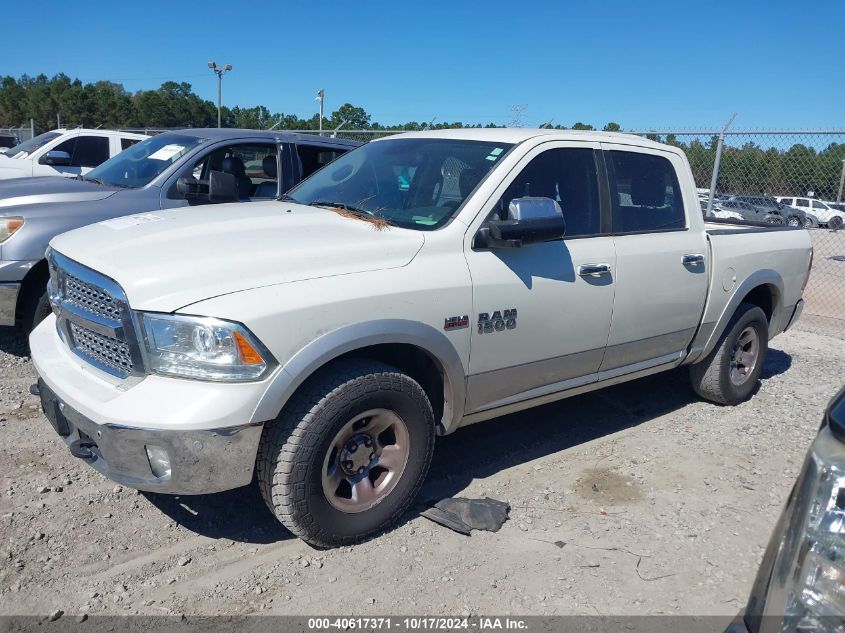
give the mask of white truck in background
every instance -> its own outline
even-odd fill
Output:
[[[147,135],[110,130],[77,128],[75,129],[58,129],[46,132],[12,147],[0,155],[0,179],[42,176],[60,176],[73,177],[84,175],[107,160],[136,143],[149,137]]]
[[[53,238],[49,255],[53,313],[29,337],[44,412],[72,453],[115,481],[144,490],[184,494],[209,493],[249,484],[255,472],[266,503],[285,526],[311,544],[329,546],[354,542],[385,529],[409,507],[429,469],[436,437],[470,424],[653,373],[688,365],[693,387],[704,398],[728,406],[752,397],[771,338],[790,327],[800,315],[812,259],[811,240],[804,229],[704,221],[688,161],[680,149],[624,134],[528,129],[463,129],[404,134],[373,141],[336,159],[277,200],[142,214],[98,223]]]

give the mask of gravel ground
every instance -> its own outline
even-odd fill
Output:
[[[439,440],[433,470],[421,498],[431,500],[451,495],[495,497],[512,504],[511,518],[499,532],[461,536],[410,512],[398,528],[363,545],[321,552],[291,537],[274,521],[253,486],[217,495],[181,498],[143,494],[116,486],[71,456],[39,412],[36,398],[27,393],[34,376],[31,364],[8,332],[0,332],[0,525],[1,533],[0,614],[47,614],[59,609],[66,614],[421,614],[687,614],[732,616],[743,604],[770,533],[830,397],[840,388],[845,372],[845,322],[806,316],[797,329],[773,340],[760,390],[751,401],[731,409],[697,401],[682,371],[659,375],[471,427]]]

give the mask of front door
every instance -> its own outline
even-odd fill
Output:
[[[676,154],[640,148],[633,152],[630,146],[606,144],[604,148],[609,179],[616,258],[616,290],[613,316],[607,350],[599,372],[601,379],[678,360],[692,339],[702,315],[708,284],[709,250],[703,231],[689,229],[685,208],[697,212],[698,204],[693,195],[685,198],[678,177],[690,178],[683,162]],[[695,191],[691,178],[685,190]]]
[[[467,249],[466,255],[473,283],[473,313],[470,318],[471,336],[470,369],[467,388],[467,413],[489,409],[595,381],[606,345],[614,298],[616,262],[612,237],[602,230],[602,206],[599,193],[598,144],[573,142],[551,142],[542,144],[526,155],[495,193],[487,217],[506,209],[511,199],[526,196],[543,196],[557,200],[567,223],[565,240],[525,245],[521,248]]]

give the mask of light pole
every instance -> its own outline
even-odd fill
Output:
[[[316,99],[319,103],[319,135],[323,136],[322,135],[323,116],[324,108],[324,88],[320,88],[317,93]]]
[[[214,61],[209,61],[207,65],[218,77],[218,97],[217,101],[218,119],[217,128],[221,127],[222,96],[222,77],[224,73],[232,70],[232,64],[226,64],[223,66],[218,66]]]

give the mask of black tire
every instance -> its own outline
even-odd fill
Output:
[[[785,224],[789,226],[798,227],[802,227],[804,224],[799,216],[795,215],[791,215],[786,218]]]
[[[23,306],[20,314],[19,327],[22,333],[27,336],[51,313],[51,307],[46,289],[39,295],[33,294],[28,297]]]
[[[304,384],[274,421],[265,426],[258,453],[256,466],[259,486],[265,502],[281,523],[294,534],[315,547],[332,547],[359,542],[384,530],[399,519],[414,500],[427,474],[433,456],[435,423],[431,405],[424,391],[417,382],[394,367],[380,362],[362,359],[337,361],[319,371]],[[356,415],[377,408],[390,409],[401,418],[408,430],[410,452],[407,463],[394,488],[372,508],[356,513],[343,512],[330,504],[323,490],[322,480],[324,460],[337,433]]]
[[[737,309],[713,351],[701,360],[690,366],[690,376],[693,388],[699,396],[713,402],[726,405],[736,405],[748,399],[756,388],[768,348],[768,321],[762,309],[754,304],[742,303]],[[750,326],[756,330],[759,347],[756,362],[753,369],[741,385],[733,384],[730,375],[733,352],[741,334]]]
[[[805,229],[809,229],[818,228],[819,224],[817,220],[810,216],[806,214],[803,226]]]
[[[837,231],[843,229],[843,221],[842,217],[838,216],[834,216],[829,219],[828,226],[831,230]]]

